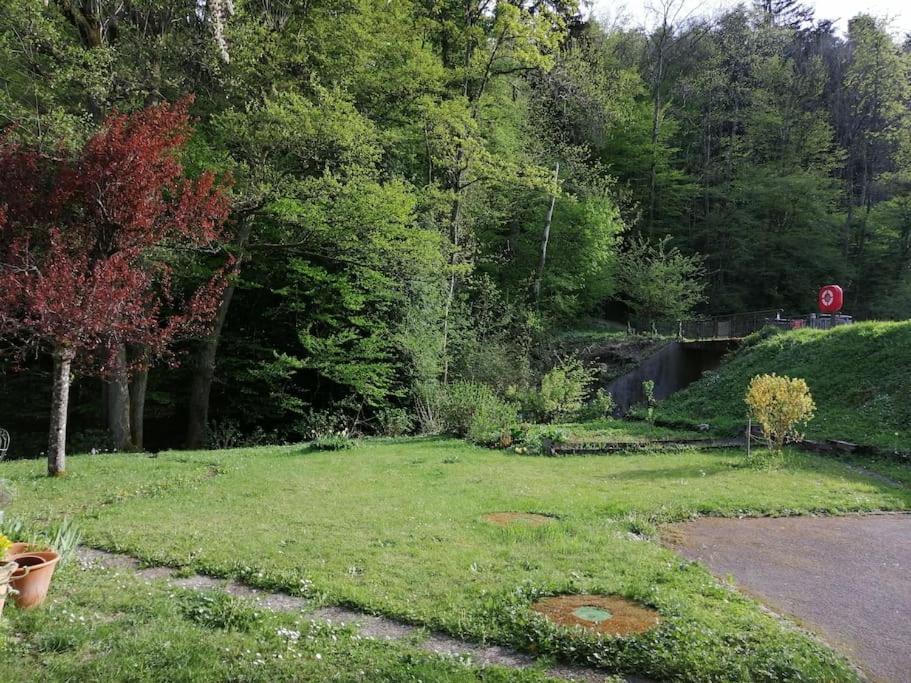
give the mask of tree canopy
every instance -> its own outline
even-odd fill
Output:
[[[195,287],[232,269],[213,306],[211,328],[170,345],[180,366],[145,371],[162,346],[126,333],[115,339],[103,402],[92,380],[77,381],[76,432],[110,429],[116,448],[143,447],[142,423],[152,424],[153,445],[206,445],[212,431],[293,439],[338,424],[373,430],[396,409],[427,417],[439,388],[458,380],[485,381],[501,393],[533,385],[549,363],[540,348],[548,336],[595,318],[670,317],[776,308],[806,313],[821,283],[842,283],[850,312],[861,317],[911,317],[911,132],[908,44],[898,44],[883,21],[861,13],[843,35],[793,0],[738,5],[715,17],[683,16],[677,0],[660,3],[651,29],[597,23],[571,2],[371,0],[292,2],[162,0],[7,0],[0,9],[0,116],[6,157],[25,149],[36,159],[80,159],[68,177],[25,177],[48,167],[24,158],[4,172],[5,250],[25,226],[23,210],[48,210],[67,193],[95,242],[85,257],[144,261],[133,273],[164,293],[160,264],[167,263],[174,295],[190,300]],[[137,116],[149,120],[174,107],[187,109],[174,152],[156,171],[113,159],[142,143],[123,136],[123,149],[100,143]],[[180,196],[190,188],[201,212],[207,198],[223,210],[213,179],[232,178],[227,219],[212,249],[195,248],[216,235],[201,226],[191,250],[161,232],[162,251],[130,246],[131,224],[141,222],[143,234],[206,221],[182,217]],[[29,395],[11,419],[20,432],[36,431],[48,403],[46,357],[28,360],[25,374],[4,359],[0,389]],[[91,181],[118,202],[115,216],[98,216]],[[159,189],[162,215],[134,201],[151,184]],[[63,245],[48,228],[42,250],[49,255]],[[55,189],[26,198],[25,182]],[[92,268],[69,269],[85,279]],[[109,235],[101,223],[122,226]]]

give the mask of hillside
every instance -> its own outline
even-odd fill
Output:
[[[760,334],[751,339],[716,371],[660,404],[658,411],[660,419],[691,423],[707,422],[724,430],[740,429],[744,424],[746,411],[743,399],[749,379],[758,373],[773,373],[806,379],[817,405],[817,414],[807,429],[808,437],[834,438],[891,449],[911,451],[911,326],[911,321],[898,323],[861,323],[828,331],[804,330],[768,335]]]

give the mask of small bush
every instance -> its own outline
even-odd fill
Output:
[[[778,376],[773,373],[753,377],[749,385],[745,399],[752,417],[760,426],[771,450],[779,452],[788,439],[799,440],[803,438],[799,429],[812,419],[815,409],[815,405],[805,380],[797,378],[793,379],[785,376]]]
[[[593,399],[586,404],[579,413],[579,418],[584,421],[599,420],[611,417],[616,409],[616,404],[611,393],[599,387]]]
[[[313,450],[330,451],[338,451],[350,449],[355,446],[355,442],[344,430],[342,431],[319,436],[311,442],[310,446]]]
[[[654,412],[657,402],[654,392],[655,388],[655,382],[652,380],[644,380],[642,384],[643,393],[645,397],[646,416],[647,422],[654,423]]]
[[[556,427],[548,427],[541,431],[539,435],[539,442],[542,447],[545,442],[549,441],[555,444],[561,444],[569,442],[569,434],[563,429]]]
[[[509,446],[512,442],[513,429],[517,422],[517,410],[515,405],[502,400],[492,394],[479,404],[477,409],[470,422],[467,434],[468,439],[475,443],[486,445],[499,444],[504,447]]]
[[[227,419],[222,420],[214,420],[209,423],[208,432],[208,445],[210,449],[221,450],[235,448],[241,445],[242,439],[242,433],[239,425],[235,420]]]
[[[441,411],[443,424],[446,431],[457,436],[465,437],[476,443],[489,445],[511,441],[513,429],[517,423],[517,411],[515,405],[498,397],[486,386],[469,382],[456,382],[448,387]]]
[[[409,413],[405,410],[401,408],[386,408],[378,412],[377,417],[378,430],[381,435],[386,436],[395,437],[404,435],[410,432],[414,426],[414,421]]]
[[[296,421],[295,430],[308,439],[315,439],[321,436],[344,431],[349,422],[343,405],[338,405],[333,409],[315,410],[311,408]]]
[[[566,359],[546,373],[542,379],[540,389],[537,396],[533,396],[532,407],[540,416],[547,420],[553,420],[567,417],[575,414],[582,408],[588,389],[588,385],[592,382],[595,373],[587,368],[577,359]]]
[[[436,381],[423,381],[415,385],[413,390],[415,411],[418,433],[426,435],[433,435],[438,434],[445,429],[442,413],[446,398],[446,393],[443,387]]]

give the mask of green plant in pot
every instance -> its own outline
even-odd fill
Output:
[[[1,618],[7,594],[11,593],[10,582],[13,574],[19,568],[16,562],[4,559],[12,544],[11,539],[0,533],[0,616]]]

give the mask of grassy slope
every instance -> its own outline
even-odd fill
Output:
[[[657,413],[661,419],[693,423],[708,422],[723,429],[740,429],[745,423],[746,408],[742,399],[752,375],[771,372],[805,379],[817,404],[817,415],[807,428],[808,437],[836,438],[891,449],[911,450],[911,322],[897,323],[863,323],[837,328],[831,331],[803,330],[776,335],[744,348],[722,367],[661,404]]]
[[[291,447],[228,452],[168,453],[154,459],[123,455],[72,458],[70,477],[48,481],[37,462],[0,463],[0,475],[14,480],[20,495],[9,512],[40,524],[74,513],[91,543],[157,561],[225,576],[238,575],[257,585],[294,590],[306,579],[313,582],[315,598],[331,603],[350,604],[473,638],[485,638],[666,680],[850,680],[852,676],[838,658],[760,611],[755,603],[721,587],[706,572],[652,542],[644,542],[629,531],[649,531],[653,522],[699,514],[786,514],[804,511],[911,509],[911,492],[833,461],[796,453],[787,469],[765,473],[741,467],[742,455],[734,452],[557,459],[519,457],[473,448],[453,440],[374,441],[350,452],[318,453]],[[619,593],[656,606],[666,618],[662,627],[641,638],[601,641],[563,632],[540,622],[527,608],[535,595],[565,591]],[[537,511],[558,515],[558,523],[538,529],[499,529],[479,520],[483,513],[503,510]]]

